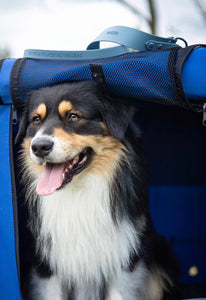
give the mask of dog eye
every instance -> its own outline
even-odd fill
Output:
[[[32,122],[35,124],[39,124],[41,121],[41,117],[38,115],[37,115],[32,118]]]
[[[74,113],[70,113],[69,115],[68,113],[67,120],[68,121],[77,121],[81,118],[80,117],[79,115]]]

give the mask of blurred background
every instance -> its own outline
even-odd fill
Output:
[[[13,57],[15,58],[22,57],[24,50],[29,48],[55,50],[84,50],[91,41],[100,33],[109,26],[119,25],[137,28],[141,30],[166,37],[171,36],[180,36],[187,40],[189,44],[200,43],[206,43],[206,0],[101,0],[0,0],[0,58]]]

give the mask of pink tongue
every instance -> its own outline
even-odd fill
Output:
[[[45,167],[43,172],[37,185],[36,192],[41,196],[46,196],[50,195],[56,191],[57,189],[61,187],[63,180],[63,176],[62,176],[64,169],[64,164],[47,164]]]

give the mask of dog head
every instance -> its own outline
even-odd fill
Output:
[[[20,128],[16,139],[18,141],[24,138],[23,143],[23,159],[26,167],[26,171],[36,179],[38,179],[37,188],[37,193],[41,195],[48,195],[63,187],[81,174],[87,172],[99,172],[108,176],[117,166],[124,152],[124,135],[134,113],[133,107],[118,103],[115,104],[105,98],[95,82],[81,82],[79,83],[66,83],[44,88],[34,91],[29,95],[25,110],[20,123]]]

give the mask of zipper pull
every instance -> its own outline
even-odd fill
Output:
[[[15,110],[14,106],[12,106],[12,125],[16,125],[18,122],[18,118],[16,108]]]

